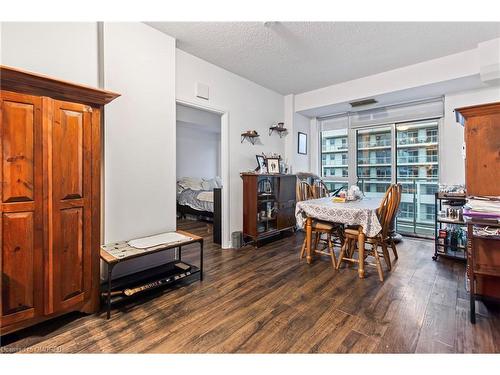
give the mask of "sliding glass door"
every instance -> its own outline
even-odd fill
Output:
[[[400,233],[422,236],[434,236],[434,194],[437,190],[438,184],[438,120],[433,120],[408,123],[402,123],[356,129],[356,165],[358,185],[366,196],[382,198],[389,185],[394,182],[402,183],[403,193],[400,208],[396,223],[396,229]]]
[[[378,128],[364,129],[357,130],[356,145],[357,143],[357,167],[358,185],[366,196],[375,197],[382,197],[390,184],[392,180],[392,127],[376,127]]]
[[[401,183],[403,188],[402,200],[400,206],[400,213],[397,219],[397,232],[426,236],[434,236],[434,218],[435,212],[434,195],[438,187],[438,120],[432,120],[410,123],[396,124],[396,148],[397,156],[396,160],[397,176],[397,181]]]

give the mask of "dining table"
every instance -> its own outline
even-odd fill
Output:
[[[358,244],[359,260],[358,275],[360,279],[365,277],[364,266],[365,238],[376,236],[380,232],[382,228],[377,215],[377,210],[379,207],[382,199],[373,197],[364,197],[353,201],[335,202],[332,197],[323,197],[325,198],[314,199],[297,202],[295,212],[297,227],[305,229],[306,235],[306,259],[308,264],[312,263],[312,256],[313,252],[311,247],[312,237],[312,226],[313,220],[319,220],[358,228]]]

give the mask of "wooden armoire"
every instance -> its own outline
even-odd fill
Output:
[[[466,154],[465,167],[465,175],[467,196],[500,196],[500,102],[456,109],[457,118],[464,126],[464,134]],[[474,294],[491,298],[500,299],[500,240],[491,238],[481,238],[473,235],[472,227],[477,221],[471,221],[468,232],[468,248],[467,253],[469,284]]]
[[[2,335],[71,311],[95,312],[99,307],[99,274],[101,162],[101,112],[103,105],[117,98],[118,94],[67,82],[0,65],[0,135],[1,175],[0,268],[1,274],[0,331]]]

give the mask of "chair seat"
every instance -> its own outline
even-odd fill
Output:
[[[357,238],[359,233],[358,229],[353,229],[347,228],[349,229],[345,229],[345,235],[348,236],[346,237]],[[378,236],[374,237],[365,237],[365,242],[373,244],[376,243],[380,242],[380,237]]]
[[[316,220],[312,222],[312,230],[323,231],[332,231],[336,226],[336,224],[328,222]]]
[[[355,228],[346,228],[344,232],[345,232],[346,235],[358,236],[359,231],[358,228],[354,229]]]

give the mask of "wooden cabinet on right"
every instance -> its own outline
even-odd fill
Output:
[[[500,102],[490,104],[461,108],[456,110],[464,127],[464,133],[466,152],[465,173],[467,194],[470,196],[484,195],[489,196],[500,196]]]
[[[466,189],[468,196],[500,196],[500,103],[493,103],[484,105],[456,109],[457,116],[465,128],[464,132],[466,156],[465,167]],[[479,296],[496,299],[500,298],[500,240],[496,238],[484,238],[474,235],[473,230],[475,225],[484,226],[489,224],[471,220],[468,226],[467,271],[470,286],[471,308],[471,321],[475,322],[475,298]]]

